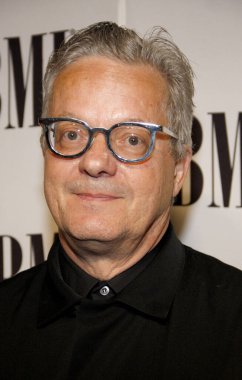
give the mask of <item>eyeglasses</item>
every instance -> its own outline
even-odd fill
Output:
[[[57,155],[66,158],[75,158],[84,154],[91,146],[94,138],[97,133],[104,133],[109,151],[111,151],[115,158],[123,162],[132,163],[144,161],[149,157],[154,147],[156,133],[160,132],[173,138],[178,139],[177,135],[167,128],[163,126],[149,123],[137,122],[123,122],[113,125],[110,129],[98,128],[90,128],[86,122],[75,118],[61,117],[54,118],[40,118],[39,123],[44,129],[48,146],[51,151]]]

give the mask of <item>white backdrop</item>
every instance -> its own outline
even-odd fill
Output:
[[[169,31],[178,45],[188,57],[196,74],[195,116],[200,129],[196,129],[197,152],[194,156],[193,169],[183,192],[182,205],[174,207],[173,222],[178,235],[184,243],[242,269],[242,194],[241,167],[242,145],[242,21],[242,0],[125,0],[40,0],[0,0],[0,174],[1,178],[0,191],[0,278],[6,278],[41,261],[48,253],[56,228],[46,207],[42,189],[42,157],[39,145],[40,129],[34,126],[33,105],[38,98],[34,92],[39,87],[36,78],[40,76],[41,61],[44,67],[60,31],[76,29],[101,20],[111,20],[135,29],[139,32],[143,33],[154,25],[161,25]],[[6,128],[10,123],[13,128]]]

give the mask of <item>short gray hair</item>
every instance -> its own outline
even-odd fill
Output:
[[[46,71],[43,84],[43,114],[45,117],[48,113],[48,107],[52,92],[54,80],[61,71],[67,66],[86,56],[103,56],[118,59],[127,64],[143,63],[156,68],[167,82],[168,86],[168,100],[166,106],[166,114],[168,121],[168,127],[179,136],[178,141],[174,141],[173,151],[177,159],[182,157],[184,153],[184,145],[192,146],[191,134],[193,111],[193,97],[194,93],[193,78],[193,71],[186,57],[172,40],[168,32],[163,27],[155,27],[142,38],[133,30],[128,28],[119,26],[115,23],[111,22],[98,22],[88,27],[75,32],[68,41],[64,43],[59,49],[52,54],[49,60]]]

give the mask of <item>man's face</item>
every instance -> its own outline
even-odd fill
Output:
[[[169,138],[157,133],[155,148],[151,157],[142,163],[134,164],[123,163],[117,160],[107,148],[104,136],[100,133],[96,137],[91,147],[83,156],[73,159],[64,159],[56,156],[47,149],[44,153],[45,161],[45,193],[48,205],[62,235],[80,240],[106,242],[133,241],[140,242],[144,239],[157,238],[169,221],[169,214],[172,198],[180,189],[189,159],[176,163],[172,157]],[[102,57],[85,57],[64,69],[55,80],[48,116],[55,117],[66,116],[78,118],[85,121],[92,127],[100,127],[108,129],[116,123],[126,121],[141,121],[167,125],[165,110],[167,98],[167,83],[156,70],[146,65],[132,65]]]

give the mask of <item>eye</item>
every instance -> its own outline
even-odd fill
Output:
[[[129,144],[133,146],[135,146],[139,144],[140,142],[140,140],[138,136],[135,136],[133,135],[129,137],[128,140]]]
[[[69,131],[65,133],[64,136],[68,139],[72,141],[77,139],[78,137],[78,133],[75,131]]]
[[[136,134],[132,134],[127,136],[125,140],[124,138],[124,143],[128,144],[127,145],[127,146],[134,147],[139,147],[139,148],[147,143],[145,138],[143,137],[146,137],[141,135],[137,133]]]

